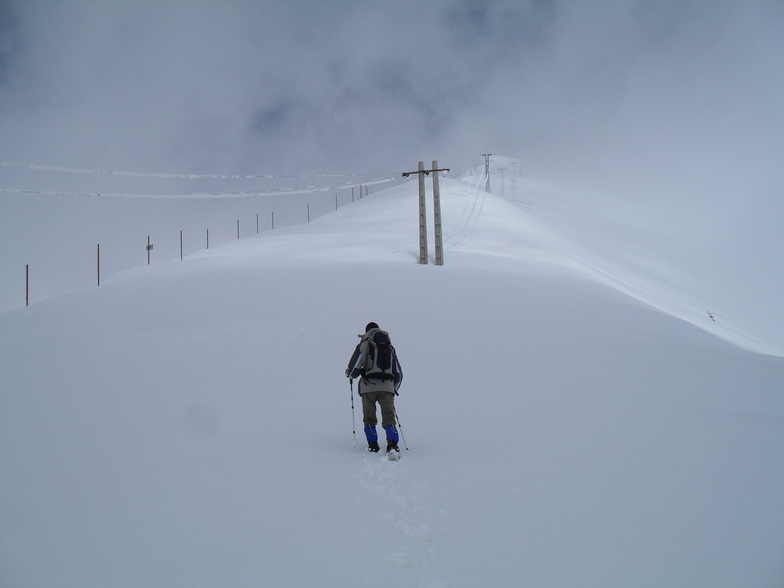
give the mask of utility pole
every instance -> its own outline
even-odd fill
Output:
[[[501,173],[501,195],[505,197],[505,192],[504,173],[503,173],[507,168],[504,166],[502,166],[497,168]]]
[[[419,188],[419,264],[426,265],[428,262],[428,252],[426,219],[425,176],[434,173],[433,181],[434,199],[434,215],[436,246],[436,265],[443,265],[443,252],[441,218],[440,201],[440,197],[438,185],[437,173],[444,171],[449,172],[449,168],[438,169],[436,160],[432,162],[432,169],[428,170],[424,170],[424,161],[418,162],[418,170],[410,172],[403,172],[402,177],[406,178],[413,174],[418,174]]]
[[[444,266],[443,252],[442,229],[440,199],[440,193],[438,181],[438,165],[436,160],[432,160],[433,180],[434,221],[435,253],[435,264],[438,266]]]
[[[489,174],[490,170],[490,159],[491,153],[484,153],[481,155],[485,158],[484,173],[485,171],[486,182],[485,187],[485,191],[489,193],[490,191],[490,178]]]
[[[428,261],[427,227],[426,222],[425,182],[424,162],[420,161],[418,165],[419,210],[419,264],[427,265]],[[404,173],[403,177],[406,177]]]

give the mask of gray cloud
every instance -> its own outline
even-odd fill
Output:
[[[415,144],[434,151],[445,132],[479,97],[482,81],[498,73],[496,62],[512,60],[519,43],[506,47],[507,41],[515,39],[513,21],[500,18],[510,13],[524,22],[524,13],[507,3],[494,7],[476,3],[337,3],[237,3],[11,2],[7,19],[19,21],[12,75],[3,84],[3,126],[14,131],[14,146],[3,145],[4,151],[68,162],[103,160],[123,167],[169,164],[182,168],[214,164],[222,169],[268,161],[272,165],[367,165],[376,160],[397,164]]]
[[[745,126],[738,116],[767,121],[767,135],[781,135],[769,126],[782,91],[780,82],[782,7],[775,3],[630,2],[621,3],[433,1],[423,2],[257,2],[11,2],[4,12],[4,29],[12,33],[5,43],[0,124],[4,156],[92,167],[204,169],[265,171],[319,167],[396,169],[402,162],[436,156],[467,165],[486,147],[546,163],[555,174],[596,168],[596,151],[607,152],[610,164],[634,151],[660,153],[660,166],[682,158],[661,153],[704,147],[706,130],[715,135]]]

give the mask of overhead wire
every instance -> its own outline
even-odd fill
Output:
[[[374,178],[361,181],[349,181],[327,185],[311,185],[303,186],[227,192],[206,192],[179,194],[141,194],[102,192],[54,191],[13,188],[0,188],[0,192],[4,193],[68,197],[79,196],[119,198],[186,199],[244,198],[262,196],[291,195],[332,191],[391,182],[398,179],[398,173],[310,174],[183,174],[116,171],[74,168],[27,163],[0,161],[1,167],[20,167],[37,171],[102,175],[170,179],[219,179],[223,180],[252,179],[342,178]]]
[[[103,175],[110,175],[126,177],[141,177],[175,179],[281,179],[304,178],[330,178],[353,177],[373,177],[397,175],[398,172],[378,173],[330,174],[194,174],[162,173],[102,170],[45,165],[33,163],[24,163],[0,161],[0,166],[7,167],[19,167],[41,171]]]
[[[467,202],[464,208],[463,215],[470,205],[471,209],[460,230],[452,233],[445,239],[444,243],[448,245],[450,249],[459,243],[464,237],[473,233],[475,229],[482,211],[486,192],[480,188],[485,179],[484,169],[478,177],[476,185],[472,188],[473,196],[473,201]],[[468,228],[473,218],[473,224],[469,233]],[[479,203],[479,209],[477,213],[477,205]],[[481,197],[481,203],[479,202]]]
[[[121,198],[150,199],[196,199],[247,198],[263,196],[293,195],[340,190],[362,186],[369,186],[394,181],[399,178],[393,177],[368,182],[354,183],[326,186],[314,186],[271,189],[241,192],[205,193],[171,194],[137,194],[98,192],[76,192],[35,190],[11,188],[0,188],[0,193],[10,193],[32,195],[70,197]]]

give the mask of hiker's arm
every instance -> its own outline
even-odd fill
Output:
[[[361,374],[362,361],[361,363],[362,356],[361,343],[356,346],[356,347],[354,352],[350,360],[347,368],[345,373],[348,378],[355,379]]]

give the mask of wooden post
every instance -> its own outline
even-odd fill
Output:
[[[240,222],[238,218],[237,223],[237,238],[240,239]]]
[[[259,215],[257,212],[256,217],[256,233],[258,236],[259,232]]]
[[[152,247],[150,240],[150,236],[148,235],[146,251],[147,249],[147,262],[149,266],[150,264],[150,254]]]
[[[180,241],[180,252],[181,262],[183,259],[183,232],[181,229],[179,233]]]
[[[271,214],[271,227],[273,231],[275,227],[274,218],[274,210]]]
[[[338,209],[338,195],[336,192],[335,196],[335,200],[336,212]]]
[[[97,244],[97,285],[100,286],[100,244]]]
[[[428,248],[427,239],[426,216],[425,185],[424,162],[419,160],[418,167],[419,197],[419,243],[420,247],[419,256],[419,264],[427,265],[428,261]]]
[[[310,205],[308,202],[307,207],[307,221],[309,224],[310,220]]]
[[[206,229],[206,248],[209,249],[209,229]]]
[[[442,231],[441,217],[440,196],[438,177],[438,168],[437,161],[432,161],[433,185],[433,194],[434,210],[433,208],[434,222],[435,250],[435,264],[438,266],[444,266],[443,252]]]
[[[29,306],[29,264],[26,264],[25,277],[25,306]]]

